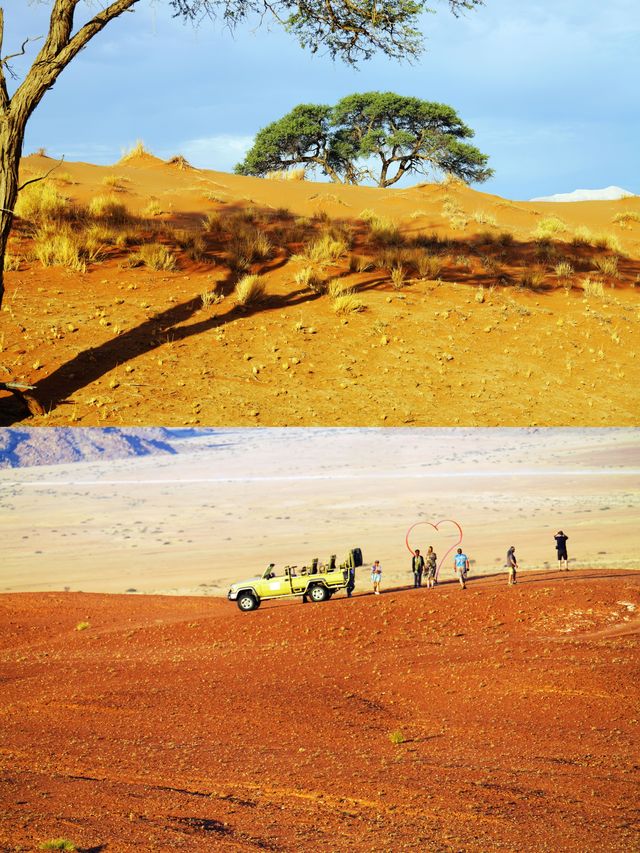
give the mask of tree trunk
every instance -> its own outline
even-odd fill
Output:
[[[13,212],[18,193],[18,173],[24,135],[24,126],[5,115],[0,120],[0,311],[4,292],[4,260],[7,244],[13,221]]]

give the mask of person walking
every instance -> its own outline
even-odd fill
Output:
[[[382,575],[382,571],[379,560],[376,560],[372,566],[371,571],[371,579],[373,586],[373,593],[379,595],[380,593],[380,587]]]
[[[414,577],[414,588],[419,588],[422,584],[422,580],[425,564],[424,558],[420,553],[419,549],[416,550],[412,559],[412,569]]]
[[[469,567],[469,561],[467,555],[463,553],[461,548],[458,548],[455,556],[454,557],[454,571],[457,575],[462,589],[466,589],[466,577]]]
[[[437,560],[437,556],[432,546],[429,546],[426,557],[426,580],[427,588],[431,588],[436,585]]]
[[[350,565],[348,569],[348,578],[346,588],[347,597],[352,597],[353,592],[355,587],[355,574],[356,570],[354,565]]]
[[[555,535],[556,548],[557,552],[558,566],[560,571],[562,571],[562,563],[564,562],[565,571],[569,571],[568,562],[567,546],[566,544],[569,537],[560,529]]]
[[[516,575],[518,567],[517,560],[515,553],[515,546],[511,546],[508,550],[507,555],[508,581],[509,586],[517,584]]]

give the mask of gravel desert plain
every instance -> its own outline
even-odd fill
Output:
[[[424,184],[400,190],[245,177],[191,168],[180,156],[163,162],[139,146],[112,167],[58,162],[38,153],[22,160],[22,178],[50,177],[23,190],[9,247],[0,336],[2,380],[33,385],[38,414],[30,416],[9,394],[0,393],[0,423],[10,424],[104,426],[134,425],[401,426],[635,425],[637,421],[640,246],[640,198],[568,203],[514,201],[478,192],[458,183]],[[246,275],[260,276],[248,293],[238,285]]]
[[[184,850],[217,851],[627,851],[638,850],[638,718],[640,573],[583,570],[526,574],[519,585],[508,589],[503,576],[478,578],[464,591],[450,581],[432,590],[398,590],[336,598],[323,604],[267,603],[250,615],[217,598],[114,596],[81,593],[5,594],[0,598],[2,687],[2,788],[0,849],[32,851],[47,840],[65,838],[84,851]]]
[[[25,431],[5,431],[4,458],[25,463],[41,446],[47,463],[0,470],[3,593],[0,597],[0,779],[0,850],[36,851],[42,843],[65,840],[81,851],[187,850],[208,851],[511,851],[639,851],[640,574],[637,570],[638,446],[637,430],[229,430],[181,440],[166,430],[141,430],[132,446],[154,454],[122,459],[125,435],[73,429]],[[224,598],[224,585],[272,559],[304,560],[323,546],[329,551],[360,544],[368,561],[383,554],[383,594],[371,595],[367,566],[358,571],[356,595],[303,605],[300,600],[265,602],[259,610],[244,614]],[[465,526],[464,549],[477,558],[465,591],[446,568],[436,589],[412,589],[404,534],[409,523],[447,510]],[[560,573],[552,562],[553,534],[561,522],[570,534],[571,569]],[[517,586],[507,587],[503,551],[515,541],[522,562]],[[159,585],[190,595],[139,594]],[[69,462],[79,447],[86,461]],[[121,593],[134,582],[139,593]]]

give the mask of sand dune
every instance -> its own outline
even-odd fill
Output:
[[[50,176],[56,188],[68,199],[66,210],[104,198],[143,220],[117,224],[106,213],[93,221],[85,272],[43,264],[34,257],[34,222],[18,219],[9,249],[15,266],[6,273],[7,293],[0,334],[8,378],[32,385],[45,413],[31,418],[33,425],[114,426],[129,425],[390,426],[637,425],[639,400],[637,279],[640,275],[640,198],[578,203],[514,202],[457,185],[419,185],[402,191],[253,178],[176,167],[145,154],[107,168],[71,162]],[[337,279],[362,305],[358,312],[337,315],[331,298],[308,287],[300,277],[309,264],[326,281]],[[244,271],[265,276],[266,298],[247,309],[238,308],[233,288]],[[328,233],[346,244],[333,261],[304,261],[310,243]],[[171,255],[175,269],[150,269],[137,255],[154,242]],[[26,413],[0,392],[0,423],[24,422]],[[44,174],[53,162],[35,155],[22,162],[25,176]],[[242,243],[248,234],[260,235],[260,249]]]

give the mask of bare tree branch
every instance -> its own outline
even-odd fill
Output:
[[[18,187],[18,193],[30,184],[44,180],[54,171],[61,166],[64,161],[64,154],[61,159],[44,175],[36,178],[31,179],[25,182]]]

